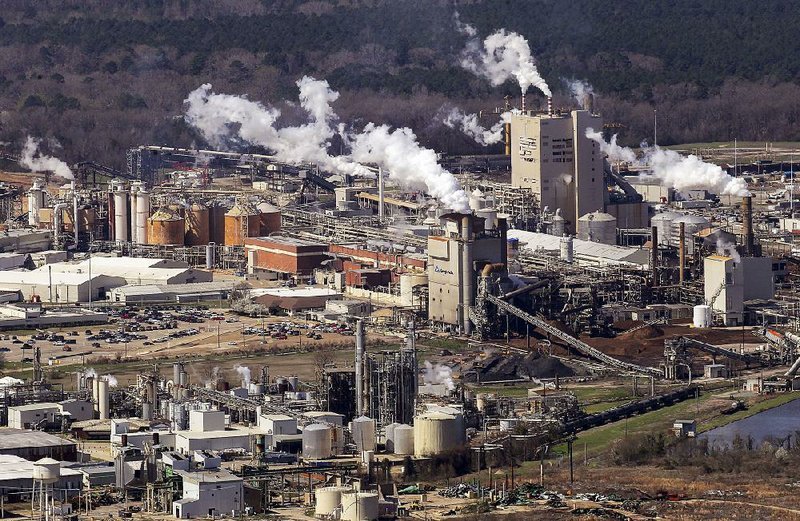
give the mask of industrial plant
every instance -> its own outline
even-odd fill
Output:
[[[644,144],[636,150],[617,145],[616,124],[605,121],[588,94],[567,107],[558,107],[532,63],[520,63],[522,96],[478,117],[451,118],[447,124],[487,143],[503,143],[504,155],[442,156],[419,145],[412,131],[371,124],[342,138],[351,149],[332,156],[330,142],[337,132],[331,105],[338,95],[324,82],[306,76],[297,82],[308,123],[279,129],[272,108],[203,86],[188,95],[185,119],[206,141],[207,149],[141,145],[127,151],[123,171],[87,160],[72,166],[30,150],[4,154],[0,203],[0,335],[6,369],[0,384],[0,513],[35,519],[87,519],[109,516],[189,519],[275,515],[282,519],[369,520],[475,514],[512,506],[558,510],[577,499],[622,516],[629,502],[575,495],[574,474],[590,468],[591,433],[610,425],[614,429],[656,412],[670,415],[663,431],[682,440],[712,436],[728,417],[800,390],[800,311],[796,273],[798,254],[792,158],[773,147],[687,153]],[[483,60],[466,67],[478,74],[500,74]],[[234,137],[262,153],[224,145]],[[532,85],[545,95],[538,100],[526,90]]]

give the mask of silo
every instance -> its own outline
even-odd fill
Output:
[[[658,233],[658,244],[666,246],[671,244],[672,223],[675,219],[681,217],[681,214],[674,212],[663,212],[657,214],[651,218],[651,226],[656,226]]]
[[[161,208],[154,213],[148,220],[148,233],[147,231],[148,244],[161,245],[183,245],[184,239],[184,219],[166,208]]]
[[[185,224],[185,244],[188,246],[197,246],[206,245],[210,242],[209,229],[209,209],[205,206],[196,202],[190,207],[186,213]]]
[[[45,457],[33,463],[33,480],[47,484],[51,484],[55,483],[60,479],[61,469],[60,462],[54,459]]]
[[[439,454],[459,447],[462,443],[464,433],[459,433],[459,422],[456,416],[440,412],[429,412],[417,416],[414,421],[414,448],[416,456],[429,456]]]
[[[332,516],[334,512],[341,504],[341,498],[343,493],[350,493],[353,491],[351,487],[343,486],[331,486],[329,487],[320,487],[315,490],[316,503],[315,508],[315,517],[324,518],[328,518]]]
[[[151,209],[151,204],[150,193],[144,190],[141,186],[139,190],[136,194],[136,206],[134,224],[136,231],[136,239],[139,244],[147,244],[148,220]]]
[[[214,243],[222,245],[224,244],[225,232],[225,213],[227,212],[227,208],[219,201],[214,201],[208,204],[209,214],[209,240]]]
[[[707,328],[711,327],[712,323],[712,310],[711,306],[707,305],[696,305],[693,309],[693,326],[696,328]]]
[[[374,451],[376,446],[375,421],[372,419],[365,416],[361,416],[353,420],[351,424],[351,428],[353,439],[359,453],[366,451]]]
[[[403,455],[414,455],[414,427],[407,425],[399,425],[394,430],[393,450],[394,454]]]
[[[579,218],[578,223],[578,238],[582,240],[612,245],[616,244],[616,226],[617,222],[615,217],[604,212],[596,211],[585,215]]]
[[[573,263],[574,253],[574,242],[572,236],[565,236],[560,238],[560,256],[561,260],[569,263]]]
[[[401,424],[397,423],[391,423],[385,427],[385,441],[386,451],[393,452],[394,432],[395,428]]]
[[[99,376],[93,376],[92,379],[92,393],[93,409],[95,412],[99,412],[99,380],[100,380]]]
[[[342,508],[340,520],[344,521],[371,521],[377,519],[379,515],[379,499],[377,493],[365,492],[355,492],[351,493],[345,493],[341,495]]]
[[[128,192],[124,183],[120,181],[112,180],[111,188],[113,193],[114,209],[114,240],[121,242],[127,242],[129,239],[128,229],[129,223],[129,207]]]
[[[260,227],[259,236],[267,236],[274,232],[280,231],[281,227],[281,213],[280,209],[266,202],[262,202],[256,207],[259,213]]]
[[[39,210],[45,205],[45,193],[42,187],[42,183],[39,179],[35,179],[28,195],[28,213],[29,211],[28,224],[31,226],[38,226],[40,222],[39,215]]]
[[[565,228],[565,220],[560,214],[560,209],[558,209],[553,217],[551,221],[550,232],[551,235],[559,236],[563,236]]]
[[[238,203],[225,214],[225,246],[243,245],[245,237],[259,236],[261,231],[261,224],[259,214],[257,210],[247,205]]]
[[[98,405],[99,409],[99,419],[109,419],[109,382],[104,378],[100,378],[98,386],[99,394],[99,401]]]
[[[323,424],[310,424],[303,429],[302,436],[302,454],[305,459],[326,459],[332,456],[332,449],[331,427]]]

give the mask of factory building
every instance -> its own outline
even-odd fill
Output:
[[[35,403],[8,407],[8,427],[18,429],[36,429],[52,424],[56,424],[59,431],[62,420],[71,421],[83,421],[93,418],[93,408],[90,402],[72,399],[57,403]]]
[[[10,428],[0,428],[0,455],[10,455],[32,461],[45,457],[50,457],[67,461],[76,461],[77,455],[77,447],[75,442],[43,432]]]
[[[719,315],[725,326],[740,325],[744,322],[745,302],[752,300],[766,300],[774,298],[774,275],[772,257],[736,257],[716,254],[704,258],[704,294],[706,303],[711,307],[714,313]]]
[[[140,285],[127,285],[111,289],[109,300],[113,302],[126,303],[153,303],[157,302],[172,303],[185,303],[226,300],[236,283],[232,281],[220,281],[216,282],[198,282],[186,284],[162,284]]]
[[[0,454],[0,493],[4,498],[6,502],[26,501],[30,504],[31,493],[34,488],[34,476],[36,463],[14,455]],[[62,466],[59,470],[58,477],[53,486],[59,493],[58,500],[73,498],[79,495],[82,487],[84,473],[72,468]],[[4,511],[4,516],[9,513]]]
[[[271,276],[283,278],[296,277],[306,277],[312,275],[315,269],[320,267],[323,262],[329,258],[327,244],[295,238],[280,236],[270,237],[251,237],[244,239],[248,262],[248,268],[252,274],[262,273],[267,276]]]
[[[604,158],[596,142],[586,137],[586,128],[602,129],[602,118],[585,110],[578,110],[563,114],[537,114],[525,113],[513,115],[511,122],[511,151],[512,183],[514,187],[530,188],[539,202],[541,208],[560,209],[565,219],[565,232],[575,233],[579,217],[598,210],[603,211],[605,206]]]
[[[174,471],[182,479],[182,499],[173,502],[173,514],[178,519],[201,518],[215,518],[222,515],[238,516],[244,510],[243,499],[244,494],[243,479],[223,469],[218,469],[202,471]]]
[[[449,214],[441,217],[441,226],[428,239],[429,319],[440,326],[457,329],[467,335],[472,330],[468,311],[474,304],[476,293],[477,275],[486,265],[507,263],[507,243],[505,219],[499,218],[493,228],[487,229],[486,219],[470,214]]]

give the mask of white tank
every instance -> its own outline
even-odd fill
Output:
[[[93,409],[95,412],[99,412],[99,376],[95,376],[92,380],[92,393]]]
[[[209,243],[206,247],[206,269],[210,270],[213,269],[215,262],[214,254],[215,252],[214,247],[215,249],[215,243]]]
[[[33,479],[36,481],[40,481],[46,484],[56,483],[60,477],[60,462],[51,458],[43,458],[33,463]]]
[[[32,226],[38,226],[40,222],[39,217],[39,210],[45,205],[44,196],[44,192],[40,180],[36,179],[28,193],[28,206],[29,212],[28,223]]]
[[[310,424],[303,429],[302,438],[302,449],[303,457],[307,459],[326,459],[332,457],[332,444],[331,427],[323,424]]]
[[[414,427],[407,425],[399,425],[394,430],[393,453],[400,455],[414,455]]]
[[[98,384],[99,396],[99,400],[98,404],[99,410],[99,419],[109,419],[109,384],[107,380],[98,377],[99,382]]]
[[[394,431],[396,427],[400,425],[399,423],[391,423],[385,427],[385,442],[387,452],[393,452]]]
[[[114,200],[114,232],[116,241],[125,242],[129,240],[128,232],[129,214],[129,208],[128,193],[123,182],[112,183],[112,189]]]
[[[318,487],[315,491],[316,502],[315,507],[315,517],[324,517],[322,518],[332,517],[336,510],[340,507],[341,503],[342,494],[352,492],[352,487],[343,486]]]
[[[560,240],[560,258],[564,261],[569,263],[573,262],[574,256],[574,244],[572,236],[563,236]]]
[[[290,391],[295,391],[299,390],[299,378],[296,376],[291,376],[287,379]]]
[[[578,239],[611,245],[616,244],[616,229],[617,221],[615,217],[603,212],[597,211],[585,215],[579,218],[578,223]]]
[[[663,212],[657,214],[651,218],[651,226],[655,226],[657,228],[659,245],[671,245],[672,224],[675,219],[681,217],[681,214],[674,212]]]
[[[343,493],[341,497],[342,504],[341,521],[371,521],[377,519],[379,515],[379,501],[377,493],[365,492],[355,492],[351,493]]]
[[[560,209],[557,209],[556,212],[551,221],[550,234],[559,237],[564,235],[565,227],[565,220],[560,214]]]
[[[151,201],[149,192],[145,191],[143,188],[136,195],[135,222],[135,226],[131,227],[136,229],[136,240],[138,243],[145,244],[147,243],[147,219],[149,218],[151,210]]]
[[[489,208],[483,208],[475,211],[476,216],[481,217],[485,219],[484,224],[484,230],[487,231],[496,230],[498,223],[498,213],[495,209]]]
[[[362,415],[361,417],[354,419],[351,424],[351,430],[353,438],[359,452],[370,451],[374,451],[376,447],[375,420]]]
[[[710,306],[706,305],[696,305],[693,309],[693,326],[696,328],[707,328],[711,327],[712,323],[712,310]]]
[[[414,424],[414,447],[415,455],[422,457],[440,454],[459,447],[463,443],[464,433],[456,416],[440,412],[428,412],[415,417]]]

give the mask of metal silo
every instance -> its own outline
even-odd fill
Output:
[[[341,497],[342,504],[341,521],[372,521],[378,519],[379,515],[379,498],[377,493],[367,492],[355,492],[351,493],[344,493]]]
[[[612,245],[616,244],[616,229],[617,221],[615,217],[603,212],[597,211],[585,215],[579,218],[578,223],[578,238],[582,240]]]
[[[261,235],[261,225],[259,213],[256,209],[242,203],[238,203],[225,214],[225,246],[239,245],[243,245],[245,237],[252,237]]]
[[[370,451],[374,451],[376,447],[375,422],[374,420],[365,416],[361,416],[353,420],[351,424],[351,429],[354,442],[356,445],[359,452]]]
[[[112,180],[111,185],[111,190],[113,194],[114,218],[114,240],[126,243],[129,239],[128,228],[130,220],[129,217],[129,205],[128,192],[125,183],[117,180]]]
[[[414,455],[414,427],[405,424],[395,427],[393,435],[393,450],[394,454],[405,455]]]
[[[209,209],[205,206],[199,203],[193,203],[186,213],[185,222],[185,244],[188,246],[197,246],[206,245],[210,242],[209,219]]]
[[[259,236],[266,236],[281,229],[281,213],[280,209],[266,202],[262,202],[256,207],[259,213],[260,229]]]
[[[315,489],[316,504],[315,505],[315,517],[324,518],[330,518],[341,504],[342,494],[354,492],[352,488],[347,486],[331,486],[329,487],[322,487]]]
[[[456,416],[440,412],[429,412],[417,416],[414,421],[414,451],[416,456],[424,457],[439,454],[459,447],[462,443],[464,433],[460,431],[460,423]]]
[[[326,459],[332,457],[332,444],[331,427],[327,425],[317,423],[308,425],[303,429],[302,436],[302,454],[305,459]]]
[[[207,205],[209,212],[209,241],[223,246],[225,237],[225,213],[229,210],[219,201],[212,201]]]
[[[658,233],[658,241],[659,245],[669,245],[671,242],[672,224],[675,219],[681,217],[681,214],[674,212],[664,212],[654,215],[651,219],[651,226],[656,226]]]
[[[161,208],[154,213],[148,220],[148,230],[147,234],[148,244],[159,245],[183,245],[184,241],[184,219],[166,208]]]

